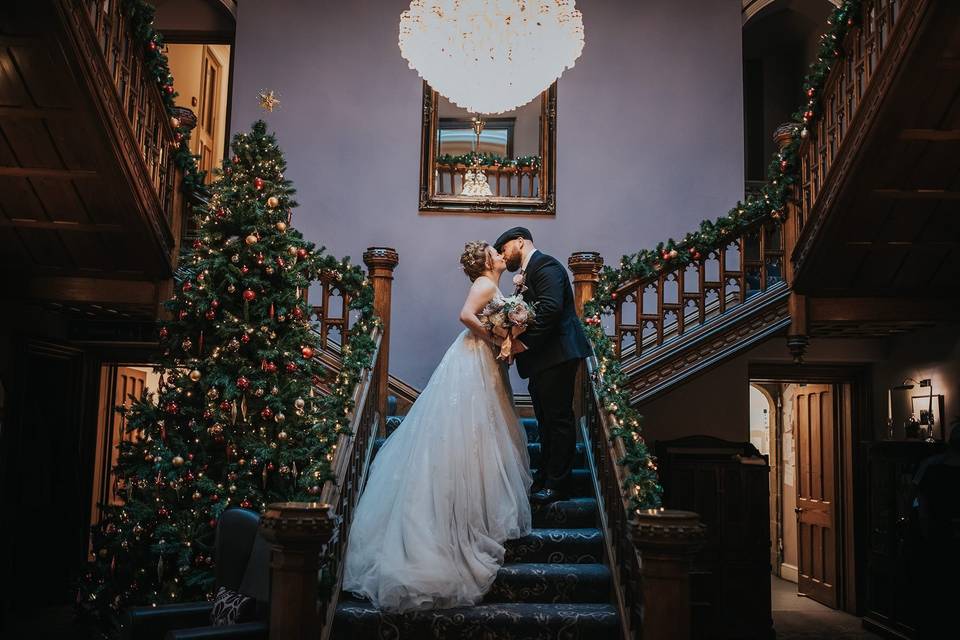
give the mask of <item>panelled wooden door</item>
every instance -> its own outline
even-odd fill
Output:
[[[197,141],[197,148],[195,152],[200,158],[199,163],[200,169],[207,172],[207,181],[212,180],[212,170],[216,164],[217,154],[215,150],[215,144],[218,121],[222,65],[209,47],[204,46],[202,57],[201,86],[198,108],[198,120],[195,133]]]
[[[834,389],[832,385],[808,384],[797,388],[794,405],[794,423],[797,451],[797,499],[799,592],[832,608],[839,607],[838,565],[836,454],[836,414]]]

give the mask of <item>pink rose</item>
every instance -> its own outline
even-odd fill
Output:
[[[527,307],[521,304],[516,306],[510,310],[508,315],[511,322],[517,325],[523,325],[529,320],[529,315]]]
[[[524,284],[525,277],[522,273],[518,273],[513,276],[512,281],[514,285],[518,287]]]

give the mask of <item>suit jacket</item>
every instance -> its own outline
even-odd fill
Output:
[[[574,359],[581,359],[590,356],[592,351],[575,310],[572,287],[565,267],[553,257],[537,251],[530,259],[524,273],[526,289],[522,294],[525,301],[534,305],[536,314],[534,322],[518,338],[529,350],[517,355],[516,359],[519,376],[527,378],[555,365]]]

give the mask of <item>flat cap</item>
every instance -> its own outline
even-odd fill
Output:
[[[509,241],[518,238],[522,238],[533,241],[531,232],[526,227],[514,227],[504,232],[498,237],[493,246],[498,252],[502,251],[503,245]]]

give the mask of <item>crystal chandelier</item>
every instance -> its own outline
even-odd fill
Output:
[[[402,55],[413,69],[437,91],[459,106],[473,113],[501,113],[530,102],[576,62],[582,51],[584,43],[582,17],[573,0],[413,0],[400,17],[399,44]]]

